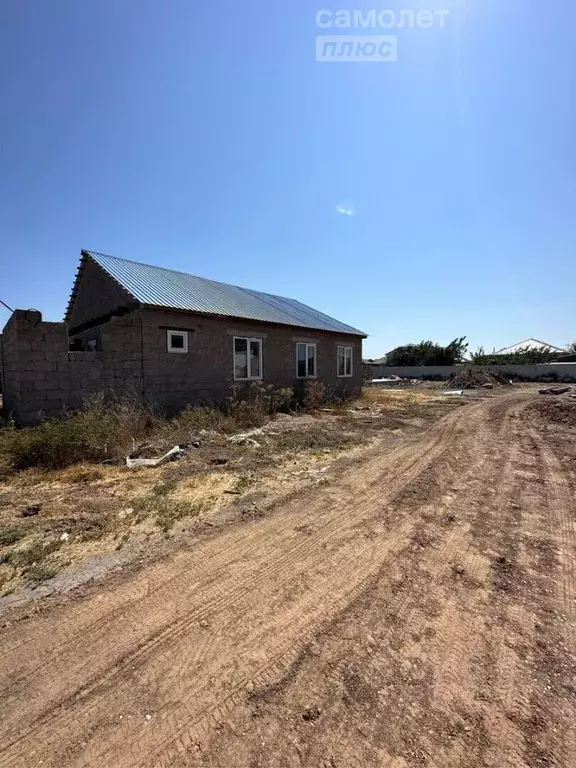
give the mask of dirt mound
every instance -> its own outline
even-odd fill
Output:
[[[457,372],[451,375],[447,381],[445,386],[450,389],[473,389],[492,386],[494,387],[501,386],[511,386],[511,382],[501,374],[493,373],[481,368],[476,369],[468,368]]]
[[[537,410],[540,416],[548,422],[576,427],[576,400],[569,399],[555,400],[544,400],[544,399],[534,404],[535,409]]]

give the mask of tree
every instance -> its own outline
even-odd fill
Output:
[[[418,344],[409,344],[397,347],[386,355],[386,364],[396,366],[451,365],[462,362],[469,346],[465,342],[465,337],[457,337],[445,347],[431,341],[423,341]]]
[[[476,353],[471,356],[471,361],[477,365],[507,365],[530,364],[542,364],[552,362],[559,354],[544,348],[532,347],[528,345],[520,348],[512,353],[500,355],[496,354],[486,354],[483,347],[479,347]]]

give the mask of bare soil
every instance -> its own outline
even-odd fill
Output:
[[[167,551],[171,546],[186,545],[206,528],[261,511],[294,491],[324,482],[324,472],[340,459],[353,457],[365,446],[378,442],[389,448],[406,435],[416,434],[455,405],[431,392],[386,393],[373,390],[356,402],[308,414],[279,415],[246,441],[234,442],[224,433],[212,430],[186,435],[190,446],[186,459],[155,468],[134,469],[102,463],[85,463],[58,470],[31,469],[8,473],[0,482],[0,616],[8,607],[61,591],[67,591],[107,571]],[[163,455],[175,444],[161,432],[152,436],[145,452],[151,456]]]
[[[576,476],[573,401],[557,406],[522,389],[472,401],[467,407],[455,409],[416,437],[402,436],[396,444],[376,443],[320,482],[292,493],[257,517],[235,521],[138,571],[120,574],[87,591],[5,624],[0,634],[0,762],[3,768],[28,766],[122,768],[148,767],[281,768],[308,766],[316,768],[508,766],[532,768],[576,766]]]

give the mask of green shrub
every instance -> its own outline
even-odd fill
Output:
[[[452,341],[445,347],[431,341],[422,341],[417,344],[409,344],[398,347],[387,353],[386,358],[386,366],[417,366],[440,365],[452,365],[463,362],[469,345],[465,343],[466,337],[459,337]]]
[[[27,569],[34,565],[41,563],[46,557],[59,549],[61,545],[61,541],[57,539],[52,539],[46,542],[40,541],[35,542],[24,549],[15,550],[10,553],[9,560],[10,564],[16,567]]]
[[[44,565],[40,564],[31,567],[26,573],[26,576],[31,582],[38,583],[48,580],[54,577],[60,570],[58,566],[54,564],[50,565]]]
[[[16,470],[34,467],[57,469],[82,461],[99,461],[128,452],[134,439],[142,436],[153,427],[157,420],[153,413],[128,399],[123,401],[107,401],[102,395],[88,399],[81,410],[58,419],[46,421],[36,426],[19,429],[11,427],[0,430],[0,458]]]
[[[262,426],[277,412],[289,410],[294,400],[294,391],[289,388],[276,388],[271,385],[266,385],[262,382],[252,382],[247,386],[236,386],[225,408],[225,412],[230,419],[235,428],[250,428]]]
[[[527,345],[517,349],[515,352],[506,354],[486,354],[483,347],[479,347],[477,351],[471,355],[471,359],[474,364],[481,365],[501,365],[544,364],[552,362],[559,357],[559,353],[537,347],[533,347]]]
[[[325,405],[329,399],[326,386],[321,382],[313,380],[305,382],[303,389],[301,400],[301,404],[304,410],[311,412],[316,410]]]
[[[0,528],[0,546],[8,546],[17,542],[25,536],[26,534],[24,530],[16,526],[10,525]]]
[[[189,407],[170,420],[162,417],[150,406],[143,407],[136,398],[112,399],[99,395],[88,399],[81,410],[58,419],[44,421],[37,426],[17,429],[10,425],[0,429],[0,471],[6,472],[34,467],[49,469],[59,469],[82,461],[98,461],[125,456],[133,450],[135,442],[152,435],[156,439],[174,444],[188,440],[203,429],[228,433],[264,425],[277,411],[287,411],[294,403],[293,389],[279,389],[257,381],[245,387],[234,388],[232,397],[221,407]],[[314,407],[309,397],[308,407]]]

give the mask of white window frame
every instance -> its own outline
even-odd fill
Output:
[[[351,346],[337,345],[337,358],[336,362],[337,368],[337,378],[349,378],[353,376],[353,347]],[[350,365],[350,373],[345,372],[342,374],[339,373],[339,369],[338,362],[339,362],[340,350],[344,350],[344,371],[346,371],[346,362],[347,352],[349,353]]]
[[[172,353],[184,354],[188,353],[188,331],[167,330],[167,352]],[[183,337],[184,341],[184,345],[183,348],[174,348],[172,345],[172,338],[175,336]]]
[[[296,378],[301,379],[313,379],[317,378],[318,365],[317,356],[317,343],[300,342],[296,342]],[[313,346],[314,350],[314,374],[312,375],[307,372],[304,376],[299,375],[298,370],[298,347],[301,345],[305,346],[306,350],[306,368],[308,372],[308,348]]]
[[[263,376],[263,355],[262,338],[238,336],[233,336],[233,373],[235,381],[253,381],[262,380]],[[235,351],[237,339],[247,341],[247,377],[237,377],[236,374]],[[259,376],[250,376],[250,345],[253,341],[259,344]]]

